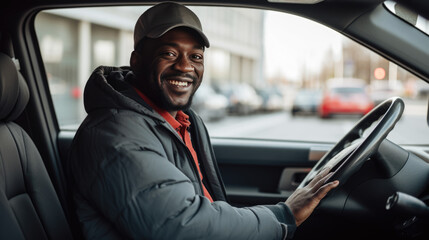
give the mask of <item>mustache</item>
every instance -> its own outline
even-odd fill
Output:
[[[167,78],[189,78],[193,80],[193,81],[197,81],[197,77],[191,74],[187,73],[171,73],[169,74],[163,74],[159,77],[163,80],[165,80]]]

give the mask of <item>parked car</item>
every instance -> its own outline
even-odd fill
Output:
[[[284,109],[285,103],[285,98],[283,94],[280,90],[280,89],[273,86],[268,86],[270,87],[264,87],[256,88],[255,90],[262,100],[262,103],[260,109],[261,111],[270,112],[279,111]]]
[[[205,120],[210,121],[215,120],[219,120],[225,117],[227,114],[228,101],[226,97],[220,94],[216,93],[210,85],[206,84],[202,84],[194,95],[191,107]]]
[[[371,85],[370,94],[371,98],[375,105],[377,105],[389,98],[394,97],[402,97],[404,94],[404,88],[401,82],[396,80],[394,81],[384,80],[382,81],[374,81]]]
[[[325,91],[318,111],[321,118],[328,118],[336,114],[347,114],[363,116],[369,112],[374,108],[374,104],[367,92],[364,86],[356,85],[335,85],[333,86],[329,86]]]
[[[298,90],[294,98],[291,109],[291,115],[294,116],[298,114],[317,114],[322,97],[322,91],[318,89],[301,89],[299,90]]]
[[[262,100],[260,96],[256,92],[254,88],[248,84],[244,83],[239,84],[233,84],[223,85],[219,88],[219,92],[225,96],[226,96],[229,101],[228,110],[229,114],[243,115],[247,115],[253,113],[262,107]]]
[[[416,108],[407,101],[394,98],[375,112],[382,115],[389,109],[375,132],[367,129],[379,115],[370,115],[356,122],[313,121],[288,122],[283,113],[266,120],[257,116],[245,121],[240,116],[238,124],[226,126],[227,121],[217,125],[226,135],[211,138],[213,147],[228,197],[228,203],[235,207],[278,203],[286,200],[294,189],[303,187],[319,171],[325,167],[334,167],[332,179],[340,179],[340,185],[323,199],[310,217],[295,232],[294,239],[407,239],[418,240],[429,239],[429,145],[427,119],[427,98]],[[82,83],[89,77],[95,59],[115,64],[119,58],[129,61],[129,53],[134,47],[116,45],[132,38],[129,15],[123,13],[124,8],[141,14],[141,8],[160,1],[76,0],[4,0],[0,9],[0,140],[0,239],[84,239],[81,233],[81,224],[77,221],[65,164],[76,129],[65,128],[57,114],[69,109],[81,118],[85,116],[82,105],[78,110],[56,103],[49,86],[48,73],[60,75],[65,79]],[[286,62],[280,61],[282,71],[288,68],[293,73],[281,80],[286,84],[294,84],[295,68],[301,68],[311,81],[313,70],[327,66],[333,66],[323,72],[323,76],[352,74],[363,68],[367,76],[372,76],[372,57],[378,54],[401,67],[407,75],[422,84],[418,89],[429,90],[429,37],[428,33],[429,1],[407,0],[388,1],[376,0],[228,0],[183,1],[191,7],[206,6],[196,14],[208,14],[204,25],[213,27],[209,34],[211,43],[206,56],[215,56],[205,66],[215,66],[204,76],[228,77],[240,75],[253,76],[254,71],[246,71],[245,66],[253,66],[252,70],[267,64],[258,58],[266,53],[262,39],[248,37],[257,29],[265,30],[272,26],[276,33],[286,33],[288,38],[299,37],[298,41],[275,46],[277,55],[288,56],[302,44],[298,52],[300,58],[314,60],[321,56],[326,56],[324,64],[293,65],[299,58]],[[340,105],[327,104],[322,116],[340,112],[365,113],[371,108],[359,87],[331,90],[330,94]],[[350,51],[351,55],[343,55],[341,50],[347,47],[335,38],[331,47],[316,55],[313,51],[320,48],[322,34],[307,27],[307,22],[316,23],[363,47],[366,51]],[[263,133],[278,133],[281,127],[294,126],[284,136],[295,130],[299,134],[319,137],[303,139],[256,138]],[[333,122],[336,130],[347,129],[342,137],[332,142],[333,131],[321,134],[328,124]],[[275,21],[265,24],[254,21],[256,17],[267,19],[268,13],[256,11],[270,9]],[[278,21],[276,17],[287,13],[298,16],[305,24],[296,24],[295,18]],[[374,49],[365,62],[351,61],[347,57],[362,55]],[[244,41],[239,44],[219,40],[215,33]],[[234,24],[250,26],[241,34],[228,28]],[[103,7],[112,7],[104,15],[88,14],[88,9],[97,11]],[[249,112],[260,105],[261,99],[257,101],[241,112]],[[181,229],[190,222],[179,226],[177,231],[198,231],[207,229]],[[240,7],[238,16],[230,14],[233,7]],[[116,225],[121,216],[110,216],[114,220],[108,224]],[[398,121],[404,112],[404,107],[413,111]],[[252,11],[250,17],[245,17],[243,8]],[[234,130],[247,136],[231,136]],[[253,47],[245,48],[244,44],[254,41]],[[350,104],[356,107],[352,112],[349,108]],[[94,59],[94,52],[102,53]],[[118,230],[128,226],[118,225]],[[91,215],[86,209],[78,209]],[[124,215],[130,214],[124,208]],[[294,25],[286,27],[286,22]]]

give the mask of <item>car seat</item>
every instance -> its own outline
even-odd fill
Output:
[[[29,91],[26,83],[11,57],[4,53],[0,53],[0,239],[73,239],[72,234],[59,200],[37,148],[27,133],[17,124],[13,122],[24,110],[29,99]]]

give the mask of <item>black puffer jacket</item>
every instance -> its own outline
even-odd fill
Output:
[[[293,217],[286,205],[282,203],[276,205],[241,208],[232,207],[226,202],[224,188],[220,178],[207,132],[201,119],[192,111],[188,111],[191,123],[191,134],[202,168],[207,187],[216,201],[212,203],[203,196],[201,186],[191,154],[174,129],[144,102],[127,82],[133,75],[129,70],[109,67],[99,67],[92,74],[85,88],[84,96],[85,106],[88,115],[78,130],[74,139],[68,164],[78,216],[83,228],[84,235],[89,239],[260,239],[282,239],[287,228],[290,237],[295,227]]]

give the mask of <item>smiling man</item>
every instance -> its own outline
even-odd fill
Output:
[[[139,41],[137,50],[132,53],[131,60],[131,66],[138,80],[134,82],[135,86],[161,108],[168,111],[175,118],[177,110],[188,109],[192,101],[193,95],[201,83],[204,70],[204,46],[205,44],[195,31],[185,27],[178,27],[169,31],[157,39],[144,39]]]
[[[204,67],[204,50],[211,45],[202,30],[199,19],[194,13],[183,5],[168,2],[159,4],[147,10],[137,21],[134,34],[135,47],[130,60],[131,68],[97,67],[86,84],[84,95],[85,108],[88,115],[78,130],[74,139],[68,164],[69,176],[72,184],[77,216],[86,238],[91,239],[280,239],[291,238],[297,225],[301,224],[312,212],[319,202],[338,182],[324,182],[330,176],[326,170],[315,177],[306,187],[295,191],[285,203],[243,208],[237,208],[227,204],[225,191],[206,129],[201,119],[189,108],[194,94],[202,82]]]

